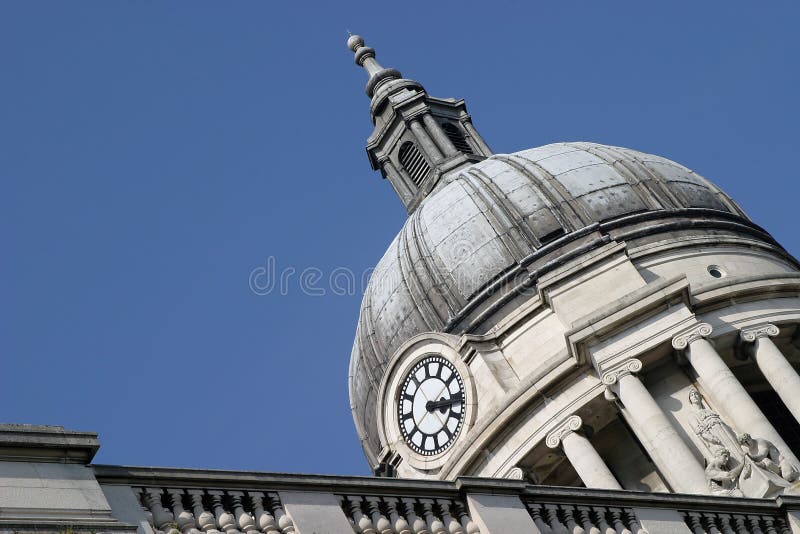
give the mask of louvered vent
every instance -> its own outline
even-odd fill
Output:
[[[471,148],[462,132],[456,127],[449,123],[442,123],[442,127],[446,134],[457,150],[464,153],[470,154],[474,153]]]
[[[406,142],[401,147],[399,151],[399,160],[401,164],[418,188],[428,176],[430,172],[430,168],[427,162],[417,148],[412,142]]]

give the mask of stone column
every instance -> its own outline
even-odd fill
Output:
[[[404,203],[408,204],[413,199],[414,193],[409,186],[409,184],[413,183],[407,173],[403,169],[402,171],[395,166],[392,161],[387,158],[380,163],[386,175],[400,177],[400,180],[389,180],[398,195],[400,196]]]
[[[443,159],[443,155],[418,119],[413,119],[410,123],[410,128],[415,135],[423,149],[432,160],[437,163]]]
[[[545,441],[548,447],[557,448],[560,444],[567,458],[587,488],[623,489],[589,440],[579,432],[582,426],[582,419],[576,415],[571,415],[556,428],[548,434]]]
[[[782,452],[796,464],[797,459],[784,441],[735,376],[728,366],[705,337],[711,334],[712,328],[708,323],[701,323],[675,336],[672,341],[673,348],[684,352],[687,360],[696,372],[705,392],[712,400],[715,407],[734,428],[739,433],[747,432],[753,436],[769,440]]]
[[[798,422],[800,422],[800,376],[794,368],[787,360],[770,338],[779,335],[779,330],[777,326],[770,324],[766,324],[742,329],[740,333],[741,339],[752,348],[748,352],[752,355],[756,363],[774,390],[779,396]]]
[[[426,113],[423,117],[423,121],[427,130],[433,137],[433,139],[446,156],[452,156],[458,154],[459,152],[444,131],[442,127],[433,117],[430,113]]]
[[[486,143],[470,121],[463,122],[464,127],[467,132],[473,139],[477,143],[484,153],[484,155],[489,156],[493,154],[492,150],[490,148]]]
[[[602,382],[609,387],[615,387],[615,391],[632,423],[646,440],[643,444],[653,460],[674,491],[684,493],[708,494],[708,487],[704,471],[688,446],[682,439],[645,386],[633,373],[638,372],[643,367],[638,359],[629,359],[602,374]]]

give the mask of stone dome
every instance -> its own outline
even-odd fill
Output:
[[[633,150],[585,142],[551,144],[510,154],[497,154],[465,168],[442,180],[411,215],[375,268],[364,295],[350,365],[350,398],[356,424],[366,455],[374,464],[380,448],[376,427],[376,397],[387,364],[396,349],[412,337],[426,331],[459,333],[480,331],[480,319],[464,320],[479,301],[486,299],[515,272],[539,257],[551,260],[564,254],[581,236],[604,225],[618,227],[646,219],[677,217],[690,221],[693,214],[706,225],[712,219],[750,224],[741,209],[723,192],[698,174],[673,161]]]

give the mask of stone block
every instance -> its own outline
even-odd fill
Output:
[[[469,494],[467,498],[468,505],[472,519],[479,526],[481,534],[500,534],[519,533],[542,534],[517,495]]]
[[[302,492],[287,491],[279,493],[281,501],[286,512],[292,519],[297,534],[347,534],[352,533],[353,529],[345,515],[336,496],[330,493]]]
[[[692,534],[691,530],[687,527],[681,514],[675,510],[666,509],[644,508],[636,508],[635,514],[643,528],[650,534]]]

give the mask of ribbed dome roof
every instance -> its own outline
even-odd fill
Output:
[[[421,332],[458,330],[457,317],[486,285],[520,264],[550,242],[568,240],[570,235],[594,224],[615,220],[635,213],[703,208],[746,219],[745,215],[722,191],[694,172],[670,160],[624,148],[579,142],[552,144],[507,155],[498,154],[466,168],[431,193],[411,215],[375,269],[365,293],[350,364],[350,396],[356,424],[367,454],[374,460],[379,445],[376,438],[376,395],[388,360],[401,344]]]

